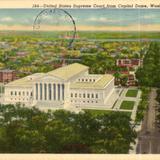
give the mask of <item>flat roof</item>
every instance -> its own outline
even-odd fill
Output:
[[[25,77],[11,82],[5,85],[6,86],[32,86],[33,82],[37,79],[42,78],[40,77],[44,76],[44,73],[36,73]]]
[[[0,72],[14,72],[16,70],[4,69],[0,69]]]
[[[72,64],[56,69],[45,74],[46,73],[36,73],[25,77],[11,82],[5,85],[8,86],[19,86],[21,85],[28,86],[32,85],[34,81],[45,76],[49,75],[57,77],[64,80],[67,80],[82,72],[83,71],[87,70],[89,67],[86,66],[81,64],[76,63]]]
[[[89,67],[78,63],[75,63],[68,65],[54,70],[49,72],[48,73],[48,74],[59,78],[65,80],[67,80],[82,72],[83,71],[88,70]]]
[[[106,75],[101,75],[101,78],[99,79],[95,82],[79,82],[71,83],[71,87],[69,88],[74,89],[104,89],[107,84],[114,78],[113,76],[109,74],[104,74]]]

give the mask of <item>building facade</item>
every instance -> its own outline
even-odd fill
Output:
[[[70,107],[82,108],[95,107],[93,106],[100,107],[108,107],[109,109],[108,103],[114,91],[114,77],[108,74],[102,75],[89,74],[89,69],[87,66],[76,63],[69,65],[57,69],[47,73],[38,73],[16,80],[5,85],[4,102],[6,104],[10,104],[21,103],[27,106],[36,106],[43,109],[69,108]]]
[[[124,59],[117,59],[116,64],[117,66],[122,67],[135,68],[135,69],[141,66],[143,62],[143,60],[141,59],[133,59],[135,58],[131,59],[126,59],[128,58]]]
[[[16,79],[16,72],[14,70],[4,69],[5,70],[0,70],[0,82],[5,83],[11,82],[12,81]]]

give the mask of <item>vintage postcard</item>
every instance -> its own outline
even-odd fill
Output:
[[[1,0],[0,15],[0,154],[0,159],[28,159],[32,158],[39,159],[74,159],[98,160],[108,159],[159,159],[160,149],[160,3],[157,1],[135,2],[127,1],[111,2],[107,0],[97,2],[65,0],[67,1],[31,1],[23,2],[19,0],[9,0],[5,1]],[[18,155],[22,153],[26,155]]]

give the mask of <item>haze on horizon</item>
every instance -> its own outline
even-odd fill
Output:
[[[160,10],[156,9],[148,9],[150,10],[142,9],[83,9],[83,11],[79,9],[71,9],[66,11],[72,16],[75,21],[77,30],[80,31],[160,31]],[[33,29],[33,24],[36,17],[42,10],[43,9],[0,9],[0,30],[3,31],[7,30],[20,31],[32,31]],[[73,29],[72,23],[68,20],[69,21],[65,21],[62,19],[58,20],[59,25],[56,25],[56,20],[52,17],[48,17],[46,16],[40,25],[40,30],[45,31],[69,31]]]

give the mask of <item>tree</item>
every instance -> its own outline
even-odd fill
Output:
[[[136,136],[135,132],[131,126],[130,121],[130,117],[123,113],[117,112],[106,114],[101,115],[93,116],[90,111],[81,112],[77,114],[67,111],[62,110],[43,112],[37,109],[38,108],[23,107],[19,104],[20,105],[0,105],[0,113],[1,117],[0,122],[0,153],[127,153],[130,148],[130,143],[133,143]]]
[[[143,60],[143,66],[138,69],[136,73],[136,78],[138,79],[138,83],[142,86],[155,87],[160,87],[160,43],[156,42],[152,42],[154,43],[151,43],[149,48]]]

